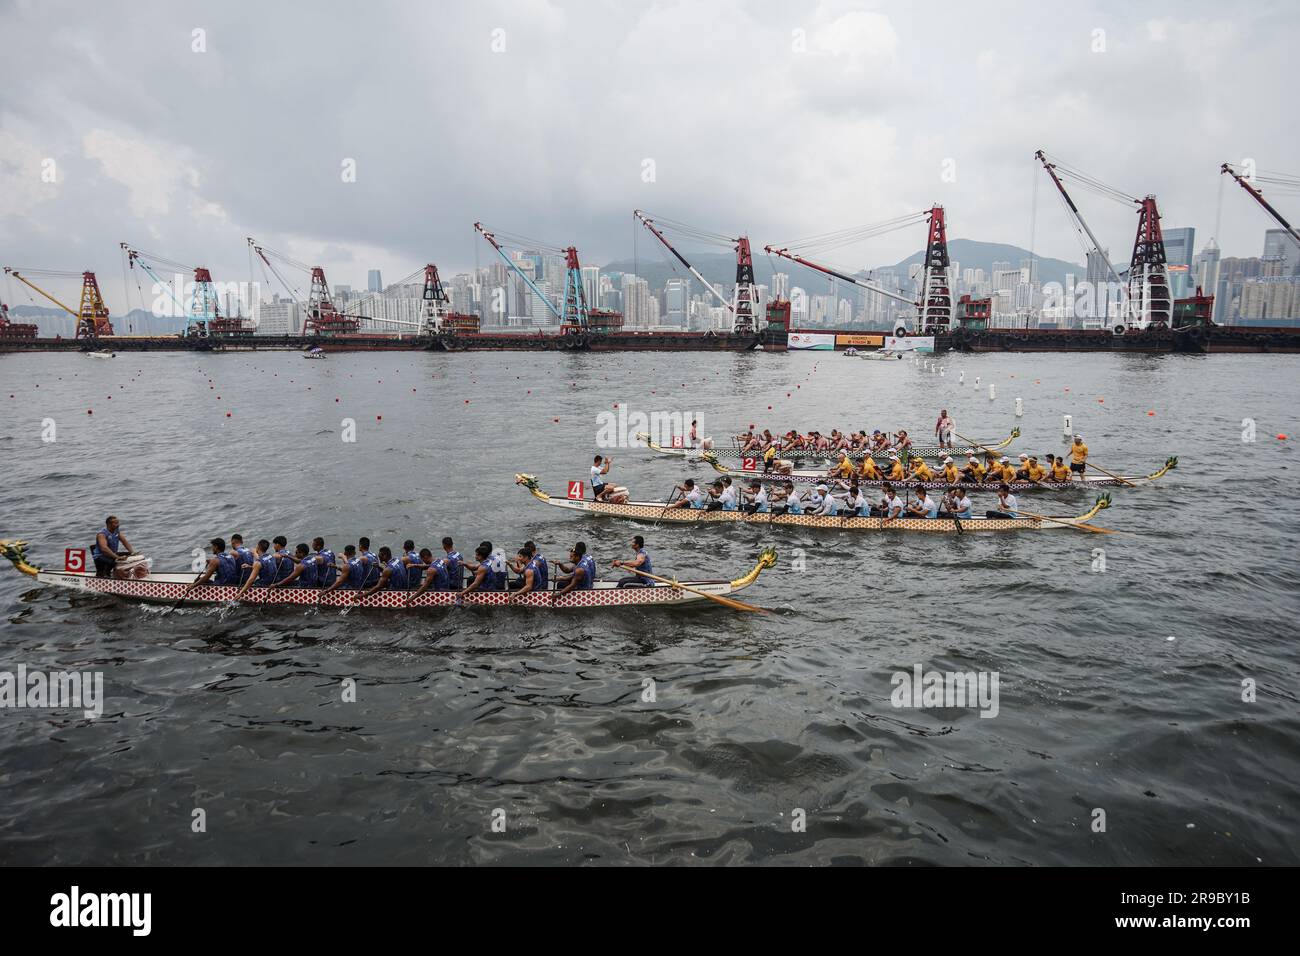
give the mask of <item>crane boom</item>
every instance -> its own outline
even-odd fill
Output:
[[[917,301],[902,294],[871,282],[811,261],[792,253],[788,249],[778,248],[769,245],[763,250],[769,254],[776,255],[808,267],[825,274],[911,306],[920,306]]]
[[[519,275],[533,292],[541,299],[560,322],[564,323],[564,315],[524,272],[519,267],[517,263],[508,255],[492,233],[486,230],[480,222],[475,222],[474,227],[497,252],[506,264]]]
[[[1263,196],[1262,192],[1251,184],[1248,179],[1238,173],[1227,163],[1222,163],[1220,173],[1229,175],[1259,203],[1273,219],[1279,223],[1293,238],[1300,242],[1300,231],[1290,225],[1281,215]]]
[[[1116,284],[1120,282],[1120,278],[1111,261],[1065,188],[1057,174],[1055,164],[1048,161],[1043,150],[1039,149],[1033,154],[1042,164],[1065,201],[1068,209],[1075,220],[1088,236],[1096,253],[1100,255]]]
[[[10,267],[4,267],[5,273],[11,275],[41,295],[45,298],[61,308],[74,318],[80,318],[79,314],[74,310],[34,283],[29,280],[18,271]]]
[[[653,220],[649,218],[640,210],[634,210],[634,215],[677,259],[696,278],[731,312],[735,311],[733,304],[696,269],[682,255],[666,238],[661,231],[656,228]]]

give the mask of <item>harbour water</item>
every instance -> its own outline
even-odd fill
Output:
[[[335,354],[315,363],[290,354],[165,353],[92,361],[81,355],[0,355],[0,450],[6,469],[0,537],[27,539],[35,563],[59,567],[66,547],[86,547],[110,511],[158,570],[183,570],[213,535],[391,543],[453,536],[463,552],[485,537],[512,551],[531,537],[553,561],[582,538],[605,571],[640,532],[663,574],[734,578],[771,542],[781,562],[742,596],[774,612],[609,609],[569,614],[462,610],[428,613],[230,608],[172,611],[47,587],[0,567],[0,667],[103,672],[103,716],[64,710],[0,709],[0,856],[5,863],[582,864],[1297,864],[1300,755],[1295,410],[1300,404],[1300,360],[1293,356],[944,355],[939,372],[830,354]],[[663,498],[682,477],[713,472],[633,447],[596,447],[620,410],[694,417],[717,440],[744,427],[930,430],[940,408],[950,409],[961,434],[986,441],[1022,428],[1011,453],[1064,451],[1062,416],[1069,413],[1103,468],[1141,475],[1176,453],[1179,468],[1151,486],[1118,489],[1095,523],[1123,533],[1041,532],[962,537],[639,525],[582,517],[542,505],[513,484],[515,472],[533,472],[553,494],[586,475],[595,452],[614,455],[612,477],[639,498]],[[925,671],[997,674],[997,709],[895,707],[895,674]],[[1022,495],[1023,506],[1056,516],[1083,513],[1090,494]]]

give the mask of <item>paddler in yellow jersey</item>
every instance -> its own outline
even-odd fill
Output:
[[[828,475],[833,478],[852,478],[855,472],[855,468],[846,451],[841,449],[838,461],[829,470]]]
[[[923,459],[919,458],[912,459],[912,464],[911,479],[915,481],[924,482],[929,482],[934,480],[934,474]]]
[[[978,483],[982,482],[986,473],[986,469],[974,454],[968,456],[968,460],[966,466],[961,470],[962,480],[967,482]]]
[[[905,481],[907,478],[906,472],[897,454],[889,454],[889,460],[890,464],[887,478],[891,481]]]
[[[1041,482],[1046,478],[1047,472],[1045,468],[1039,464],[1038,459],[1031,455],[1025,470],[1027,479],[1034,482]]]
[[[866,452],[862,460],[858,475],[860,479],[870,481],[879,481],[883,480],[883,474],[875,462],[871,454]]]
[[[951,457],[947,456],[943,459],[942,480],[948,484],[955,484],[959,481],[960,473]]]
[[[777,450],[774,443],[770,443],[765,449],[762,456],[763,462],[763,469],[766,473],[771,471],[777,455]]]
[[[1070,471],[1079,474],[1081,478],[1085,476],[1087,459],[1089,451],[1080,434],[1074,434],[1073,441],[1070,449],[1071,457]]]
[[[1072,476],[1069,469],[1065,464],[1061,456],[1048,456],[1051,460],[1050,479],[1055,482],[1068,482],[1072,480]]]
[[[1015,480],[1016,476],[1016,472],[1008,457],[1004,456],[998,461],[998,473],[1001,481],[1008,483]]]

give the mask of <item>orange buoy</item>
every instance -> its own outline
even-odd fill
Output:
[[[1284,433],[1280,433],[1276,436],[1278,440],[1284,440],[1282,441],[1288,440],[1288,436]]]
[[[232,417],[232,413],[231,412],[227,412],[226,414],[225,412],[225,417],[230,418],[228,417]]]
[[[1155,416],[1155,413],[1156,414],[1154,410],[1149,410],[1147,413],[1148,416]]]
[[[382,415],[377,415],[376,418],[377,421],[382,421]]]
[[[87,412],[88,415],[93,415],[93,409],[88,409]]]

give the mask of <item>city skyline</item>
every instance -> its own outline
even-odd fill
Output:
[[[951,235],[1014,243],[1044,255],[1083,261],[1084,252],[1031,155],[1040,146],[1135,194],[1156,193],[1167,221],[1215,238],[1224,255],[1254,256],[1263,213],[1218,176],[1219,162],[1253,159],[1264,169],[1294,167],[1297,139],[1285,86],[1252,81],[1289,66],[1292,8],[1273,2],[1224,14],[1212,3],[1193,3],[1136,12],[1112,3],[1083,4],[1064,13],[1017,4],[947,12],[938,31],[925,10],[865,10],[832,1],[797,10],[765,2],[709,6],[656,2],[629,12],[597,5],[487,4],[446,10],[400,5],[364,11],[327,3],[310,19],[288,10],[257,8],[265,30],[246,29],[249,6],[160,5],[128,26],[109,9],[10,5],[0,19],[12,46],[0,99],[0,261],[10,265],[99,272],[110,307],[118,308],[116,243],[136,239],[229,280],[247,277],[245,235],[324,267],[331,282],[364,288],[370,267],[401,276],[432,260],[448,275],[468,270],[493,255],[470,231],[474,221],[577,246],[584,263],[601,264],[631,256],[634,207],[645,207],[764,243],[885,219],[941,203],[950,213]],[[1131,241],[1135,217],[1122,206],[1088,195],[1080,203],[1115,256]],[[924,244],[920,231],[883,238],[841,256],[852,269],[900,259]],[[732,159],[733,136],[716,119],[739,110],[752,112],[765,147]],[[316,53],[344,40],[355,62],[384,57],[383,82],[361,70],[339,72]],[[33,93],[20,77],[46,74],[52,56],[77,62]],[[1138,91],[1158,105],[1160,124],[1145,111],[1118,108]],[[550,55],[559,41],[606,53],[586,58]],[[422,31],[455,39],[433,49],[400,40]],[[728,35],[730,55],[715,49],[718,35]],[[112,57],[86,57],[89,48],[113,50]],[[599,137],[582,120],[602,117]]]

